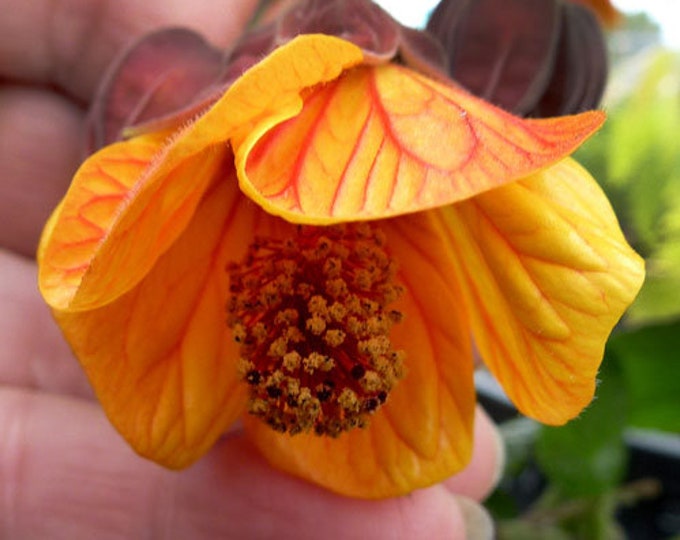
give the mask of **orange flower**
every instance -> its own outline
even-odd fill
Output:
[[[602,124],[600,111],[554,119],[524,120],[497,109],[449,83],[439,82],[397,64],[366,65],[360,48],[333,36],[307,35],[293,39],[247,71],[196,121],[171,133],[143,134],[103,148],[83,163],[65,197],[46,226],[39,251],[39,286],[115,427],[140,454],[171,468],[185,467],[204,454],[239,417],[255,447],[276,467],[345,495],[374,498],[398,495],[439,481],[464,467],[470,458],[474,402],[472,342],[522,412],[544,422],[560,425],[576,415],[591,401],[606,338],[641,285],[644,264],[626,243],[606,198],[586,171],[566,156]],[[372,343],[351,338],[356,322],[333,314],[333,337],[309,322],[299,323],[307,357],[281,359],[280,340],[256,326],[258,321],[298,321],[272,299],[293,281],[283,307],[307,310],[309,285],[324,288],[325,274],[347,278],[324,265],[333,256],[359,268],[347,286],[361,298],[357,310],[383,309],[396,324]],[[300,416],[303,401],[344,424],[370,422],[334,437],[277,432],[247,411],[260,412],[272,423],[294,417],[303,429],[313,429],[322,420]],[[338,346],[328,388],[301,390],[324,366],[311,364],[313,351]],[[322,225],[370,221],[370,228],[350,225],[348,234]],[[282,260],[307,264],[303,281]],[[340,393],[339,382],[355,390],[326,404],[327,395]],[[326,235],[340,247],[326,258]],[[354,309],[349,295],[333,313]],[[358,372],[352,364],[348,351],[362,357]],[[362,406],[356,416],[347,415],[358,399]],[[231,327],[224,307],[231,297]],[[291,352],[300,343],[289,333]],[[322,259],[304,255],[316,248]],[[377,284],[374,268],[385,269]],[[369,316],[362,329],[378,320]],[[365,371],[380,372],[371,381]],[[293,404],[278,399],[287,393]]]

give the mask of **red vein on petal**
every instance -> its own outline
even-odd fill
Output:
[[[310,101],[321,98],[317,97],[321,95],[324,99],[316,116],[310,127],[308,134],[308,141],[312,141],[324,118],[324,112],[328,110],[337,91],[340,79],[318,86],[305,100]],[[306,144],[297,155],[290,176],[291,181],[287,183],[277,192],[273,192],[268,196],[272,198],[280,197],[290,190],[295,201],[293,208],[302,211],[301,200],[299,194],[299,185],[301,178],[302,166],[308,153],[312,151],[312,145]]]
[[[359,148],[363,147],[361,142],[366,140],[369,122],[372,116],[370,108],[369,111],[364,120],[358,134],[357,141],[352,150],[343,168],[343,170],[336,185],[331,201],[330,213],[333,214],[343,187],[346,185],[347,176],[347,172],[353,161],[357,157]],[[366,199],[366,181],[364,184],[364,202]],[[373,164],[375,164],[375,155],[373,159]]]

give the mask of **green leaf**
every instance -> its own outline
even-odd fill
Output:
[[[566,496],[573,497],[591,496],[607,492],[619,484],[624,474],[628,455],[623,439],[623,431],[627,421],[627,401],[626,390],[619,375],[610,361],[606,358],[603,366],[602,379],[597,391],[596,399],[580,417],[561,427],[542,427],[536,446],[536,457],[539,465],[553,486]]]
[[[665,430],[680,433],[680,321],[668,324],[652,326],[616,335],[610,340],[609,348],[620,366],[624,381],[628,389],[630,412],[630,423],[637,427]],[[679,288],[675,290],[674,297],[678,295]]]

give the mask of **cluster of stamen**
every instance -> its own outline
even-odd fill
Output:
[[[396,265],[386,252],[384,234],[370,224],[354,224],[330,227],[299,227],[296,237],[286,239],[260,238],[251,245],[243,262],[229,266],[231,295],[228,305],[228,323],[240,347],[239,374],[250,387],[249,412],[261,418],[275,430],[292,434],[304,432],[335,436],[353,428],[366,426],[369,418],[387,399],[390,391],[403,374],[404,353],[393,349],[389,336],[393,324],[402,320],[402,313],[387,307],[402,294],[402,287],[395,282]]]

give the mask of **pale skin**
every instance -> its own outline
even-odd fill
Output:
[[[466,470],[443,483],[402,498],[380,501],[364,501],[342,498],[273,470],[254,451],[237,426],[224,436],[207,456],[186,471],[170,472],[137,456],[109,424],[37,291],[34,255],[42,225],[62,195],[81,159],[83,115],[104,69],[121,45],[153,28],[181,24],[198,30],[219,47],[227,47],[239,34],[255,7],[255,1],[81,0],[0,0],[0,187],[0,537],[65,539],[180,538],[314,538],[322,534],[324,538],[466,538],[460,496],[480,501],[493,489],[502,456],[495,428],[484,414],[478,411],[473,459]]]

